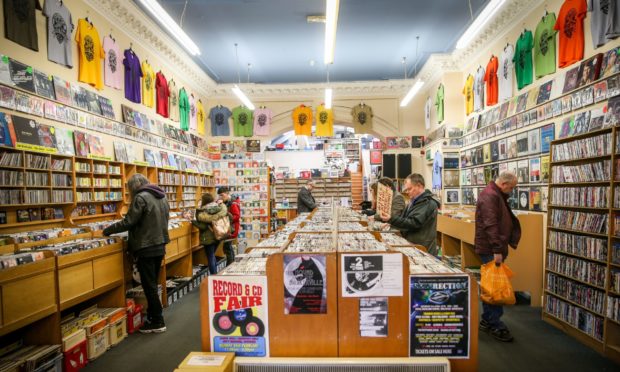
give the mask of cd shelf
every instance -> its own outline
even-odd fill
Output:
[[[620,299],[620,294],[614,290],[614,272],[618,270],[618,255],[614,240],[620,230],[619,189],[613,181],[620,176],[618,167],[613,165],[617,163],[616,152],[611,150],[617,147],[620,132],[618,127],[608,127],[593,132],[551,141],[550,164],[550,182],[547,230],[547,240],[545,248],[546,262],[544,280],[544,290],[543,319],[600,352],[605,353],[616,348],[620,334],[620,310],[617,304]]]

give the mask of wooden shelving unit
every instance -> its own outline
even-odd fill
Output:
[[[610,307],[612,302],[620,300],[620,294],[613,291],[614,272],[618,272],[618,255],[614,246],[618,225],[614,223],[619,216],[615,200],[619,197],[613,180],[620,179],[616,166],[620,152],[619,130],[615,127],[553,141],[551,147],[550,179],[557,173],[562,176],[564,166],[581,165],[609,159],[608,179],[604,179],[604,174],[582,174],[583,179],[577,179],[573,182],[550,183],[545,260],[543,319],[590,347],[620,363],[620,312]],[[589,197],[575,202],[574,198],[597,191],[597,197]],[[579,152],[573,154],[558,146],[567,146]]]

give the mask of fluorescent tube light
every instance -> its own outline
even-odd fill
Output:
[[[255,110],[255,107],[249,99],[237,85],[235,85],[232,89],[233,93],[241,100],[243,104],[251,110]]]
[[[326,88],[325,91],[325,108],[327,109],[331,109],[332,107],[332,92],[333,94],[332,88]]]
[[[324,64],[330,64],[334,62],[335,42],[338,17],[339,5],[339,0],[326,0],[326,14],[325,37]]]
[[[456,45],[456,49],[462,49],[466,47],[500,8],[504,4],[506,0],[491,0],[487,6],[483,10],[466,31],[458,41]]]
[[[418,80],[412,87],[407,94],[403,99],[400,104],[401,107],[404,107],[408,105],[411,100],[415,95],[421,89],[424,84],[424,82],[420,80]]]
[[[200,55],[200,51],[196,44],[192,40],[159,4],[156,0],[140,0],[140,2],[165,28],[192,56]]]

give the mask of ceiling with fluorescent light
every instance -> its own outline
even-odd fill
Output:
[[[324,23],[307,23],[306,17],[310,15],[323,15],[325,11],[325,0],[188,0],[182,27],[198,46],[202,54],[195,60],[217,83],[237,83],[237,70],[243,84],[248,80],[248,63],[251,63],[250,83],[306,83],[326,81],[326,71],[323,63],[324,43]],[[451,53],[458,39],[472,22],[468,0],[341,0],[338,21],[334,64],[329,67],[330,81],[354,81],[400,79],[404,78],[404,67],[400,60],[405,56],[409,78],[413,76],[416,57],[416,36],[420,36],[417,64],[418,72],[431,53]],[[157,0],[178,24],[186,0]],[[470,0],[474,18],[490,0]],[[234,43],[238,43],[239,69],[235,57]]]

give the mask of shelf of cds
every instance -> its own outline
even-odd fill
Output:
[[[228,187],[231,194],[239,198],[241,210],[240,229],[237,239],[256,241],[269,234],[271,217],[269,205],[271,196],[271,174],[266,162],[248,159],[238,159],[236,160],[226,160],[212,161],[213,174],[215,186],[219,188],[223,186]]]
[[[549,198],[545,261],[543,319],[584,343],[615,360],[620,360],[620,211],[616,210],[620,205],[620,187],[616,186],[616,180],[620,180],[620,132],[617,127],[607,127],[591,132],[556,140],[551,143]]]
[[[351,198],[352,194],[352,183],[349,177],[344,178],[341,177],[337,178],[313,178],[315,183],[315,187],[312,192],[313,197],[318,201],[329,200],[333,197],[337,199],[342,198]],[[277,179],[275,182],[275,192],[276,208],[297,207],[297,196],[300,189],[303,186],[310,180],[308,179]]]
[[[442,354],[454,346],[439,346],[430,339],[449,319],[430,325],[431,313],[421,314],[411,309],[422,305],[429,284],[453,289],[453,302],[442,304],[443,315],[449,314],[458,324],[445,324],[464,347],[450,360],[452,369],[458,371],[475,369],[478,362],[477,342],[478,336],[477,283],[459,268],[453,268],[427,253],[425,248],[413,245],[394,232],[372,232],[364,223],[362,215],[348,208],[331,206],[319,208],[312,213],[300,215],[236,258],[234,263],[200,286],[202,351],[235,351],[239,356],[272,357],[404,357],[432,353],[427,349],[442,348]],[[225,321],[234,310],[247,316],[245,323],[236,324]],[[465,322],[454,311],[466,311]],[[239,290],[250,295],[239,295]],[[291,334],[292,327],[298,331]]]

